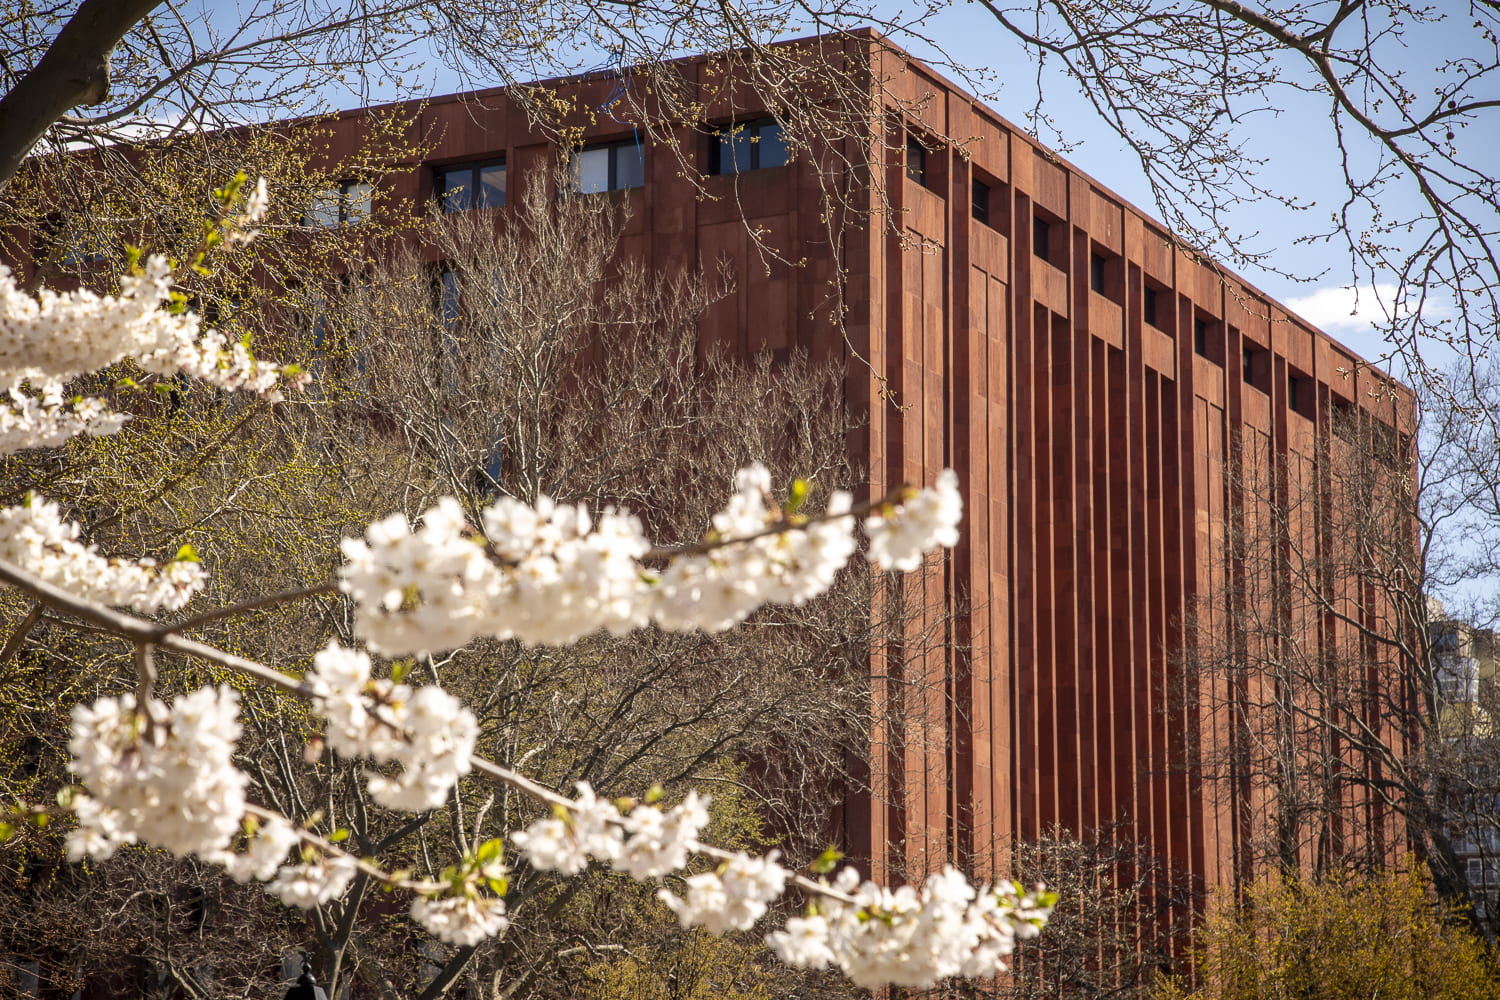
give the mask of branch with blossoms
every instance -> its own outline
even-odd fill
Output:
[[[931,489],[906,488],[859,507],[846,492],[834,492],[822,513],[806,513],[807,484],[795,483],[785,504],[776,502],[767,470],[755,464],[737,473],[729,499],[700,541],[684,546],[655,546],[628,510],[501,498],[468,523],[456,498],[441,498],[413,524],[393,514],[343,542],[337,581],[202,613],[168,625],[141,616],[181,610],[206,585],[208,573],[188,547],[166,562],[104,558],[54,504],[38,496],[0,512],[0,581],[28,594],[58,622],[118,634],[136,649],[137,689],[73,709],[69,769],[76,779],[57,802],[76,821],[66,840],[69,859],[103,858],[134,842],[217,865],[237,881],[256,881],[287,905],[308,909],[341,897],[360,874],[413,895],[411,917],[443,942],[470,947],[509,928],[507,844],[534,870],[573,876],[598,863],[642,881],[662,880],[705,858],[712,868],[686,877],[681,896],[664,888],[657,894],[682,925],[719,934],[752,929],[791,885],[805,897],[807,909],[764,938],[784,963],[803,968],[837,967],[859,985],[928,986],[950,976],[985,977],[999,973],[1017,941],[1045,925],[1054,898],[1007,881],[976,887],[949,867],[919,887],[883,888],[828,860],[805,875],[786,870],[775,851],[758,858],[702,842],[710,799],[693,792],[669,807],[653,792],[636,801],[601,798],[584,782],[569,797],[474,752],[480,729],[474,714],[440,686],[411,687],[401,674],[376,678],[370,652],[329,642],[301,679],[181,634],[225,616],[338,589],[352,602],[355,633],[369,651],[391,657],[434,656],[482,637],[558,646],[601,632],[726,630],[770,603],[801,604],[824,594],[864,543],[866,558],[880,570],[915,570],[930,550],[956,545],[962,504],[955,475],[945,470]],[[393,812],[422,813],[444,806],[470,773],[518,791],[545,808],[541,819],[470,849],[433,879],[416,879],[344,849],[345,830],[326,835],[251,800],[252,778],[237,765],[240,696],[230,685],[204,686],[166,704],[154,691],[157,650],[189,655],[308,702],[336,754],[376,765],[364,778],[370,800]],[[0,368],[23,382],[69,376],[128,357],[147,369],[206,375],[220,385],[268,391],[291,371],[223,352],[172,296],[167,263],[154,258],[111,299],[78,292],[31,300],[0,283]],[[240,178],[207,245],[246,239],[264,200],[259,188],[234,215]],[[61,424],[31,432],[34,447],[64,431]],[[45,334],[56,339],[33,357],[23,353]],[[21,820],[53,815],[50,810],[19,812]]]

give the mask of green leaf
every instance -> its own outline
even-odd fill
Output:
[[[331,833],[328,838],[329,842],[334,843],[339,843],[348,839],[350,835],[350,831],[346,829],[340,828]]]
[[[504,842],[502,838],[496,838],[487,841],[480,846],[475,855],[476,861],[482,865],[495,861],[503,860],[504,854]]]
[[[191,562],[195,563],[202,562],[195,548],[190,544],[183,544],[179,549],[173,561],[178,562]]]
[[[499,896],[504,897],[508,891],[508,878],[503,877],[487,879],[487,883],[492,892]]]
[[[416,661],[409,658],[393,662],[391,670],[391,678],[392,682],[398,684],[402,683],[415,667]]]
[[[644,800],[648,805],[653,805],[661,801],[667,793],[661,784],[657,783],[651,786],[645,793]]]
[[[810,870],[816,874],[830,874],[841,860],[845,857],[844,853],[835,846],[830,845],[809,865]]]
[[[785,513],[794,514],[805,504],[810,494],[811,483],[807,480],[799,478],[793,482],[788,500],[785,506]]]
[[[14,835],[15,830],[13,825],[7,822],[0,822],[0,843],[8,842]]]
[[[43,829],[51,823],[51,816],[43,813],[37,815],[33,818],[33,822],[37,829]]]

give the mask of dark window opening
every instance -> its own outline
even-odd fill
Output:
[[[1201,318],[1195,317],[1193,321],[1194,350],[1197,355],[1208,357],[1208,322]]]
[[[507,175],[504,161],[481,162],[434,168],[434,192],[444,213],[458,212],[474,209],[502,207],[506,202]]]
[[[1309,377],[1295,370],[1289,370],[1287,384],[1287,401],[1289,409],[1308,419],[1313,419],[1316,413],[1315,384]]]
[[[1270,352],[1247,341],[1242,341],[1242,381],[1269,395],[1271,390],[1271,357]]]
[[[708,172],[713,175],[728,174],[783,166],[789,161],[789,152],[784,138],[781,124],[768,118],[722,126],[710,136]]]
[[[1339,439],[1350,444],[1354,444],[1358,441],[1359,425],[1359,416],[1357,407],[1351,401],[1334,394],[1332,398],[1332,433]]]
[[[584,194],[631,189],[644,187],[644,148],[638,142],[630,141],[586,148],[575,154],[572,161],[574,193]]]
[[[973,179],[971,186],[971,214],[974,219],[987,225],[990,223],[990,197],[991,191],[990,186],[979,180]]]
[[[1050,260],[1050,238],[1051,226],[1049,222],[1039,216],[1033,215],[1033,254],[1044,260]]]
[[[921,141],[913,136],[908,136],[906,146],[906,157],[905,170],[907,178],[917,183],[925,186],[927,182],[927,152]]]
[[[1143,287],[1142,305],[1144,322],[1154,327],[1160,328],[1159,321],[1159,295],[1157,289],[1148,285]]]
[[[1098,253],[1090,253],[1090,288],[1094,293],[1105,294],[1106,284],[1106,259]]]

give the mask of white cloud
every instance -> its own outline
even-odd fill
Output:
[[[1307,295],[1291,298],[1285,303],[1290,309],[1315,326],[1328,330],[1356,330],[1364,331],[1387,321],[1396,302],[1397,288],[1394,284],[1381,283],[1373,286],[1320,288]]]

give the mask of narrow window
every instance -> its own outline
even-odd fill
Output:
[[[354,179],[344,179],[314,193],[310,203],[302,218],[302,226],[332,229],[365,221],[370,216],[373,188],[370,183]]]
[[[906,175],[910,180],[925,186],[927,182],[926,157],[926,149],[919,140],[912,136],[908,136],[906,147]]]
[[[469,163],[434,169],[434,191],[443,212],[448,213],[484,208],[496,208],[506,204],[506,168],[503,160],[483,163]]]
[[[1159,327],[1158,316],[1158,293],[1156,289],[1148,285],[1143,288],[1142,304],[1143,308],[1143,318],[1146,323],[1154,327]]]
[[[788,150],[780,123],[770,118],[724,126],[714,131],[710,136],[709,157],[709,174],[718,175],[784,166],[788,160]]]
[[[1287,404],[1289,409],[1310,420],[1316,417],[1316,399],[1315,384],[1312,379],[1303,373],[1288,366],[1287,387]]]
[[[634,141],[585,148],[577,153],[573,160],[575,183],[574,192],[583,194],[639,188],[644,187],[644,148]]]
[[[975,178],[971,185],[971,212],[973,219],[988,225],[990,221],[990,186]]]
[[[1050,260],[1050,224],[1044,219],[1038,216],[1033,216],[1033,251],[1034,255],[1045,260]]]
[[[1105,294],[1106,259],[1098,253],[1090,253],[1090,287],[1093,292],[1100,294]]]
[[[1242,375],[1243,381],[1254,384],[1256,374],[1255,370],[1256,352],[1248,346],[1242,348]]]
[[[1200,356],[1208,357],[1208,321],[1196,316],[1193,321],[1194,351]]]

